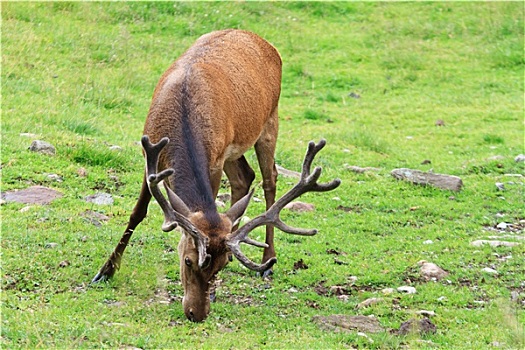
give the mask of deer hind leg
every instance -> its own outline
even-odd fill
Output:
[[[130,217],[127,227],[124,233],[112,254],[94,278],[91,283],[95,283],[109,280],[120,267],[122,256],[134,230],[146,216],[148,205],[152,197],[145,179],[144,177],[141,190],[139,197]]]
[[[272,114],[263,132],[255,145],[255,149],[263,180],[263,187],[267,211],[274,203],[276,194],[277,171],[274,159],[278,132],[278,124],[277,107]],[[264,263],[270,259],[276,257],[274,246],[274,227],[271,225],[266,225],[266,243],[268,247],[264,249],[262,263]],[[271,269],[262,273],[262,277],[267,277],[273,273]]]
[[[248,163],[244,155],[236,160],[230,161],[225,162],[224,167],[224,171],[226,174],[230,183],[231,189],[231,205],[235,204],[239,200],[245,196],[248,193],[252,183],[255,178],[255,174],[253,170]],[[235,231],[238,225],[237,225],[232,229]]]

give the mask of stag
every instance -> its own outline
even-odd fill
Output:
[[[274,248],[274,226],[285,232],[300,235],[315,235],[317,231],[290,227],[281,221],[279,213],[287,203],[309,191],[329,191],[341,184],[338,179],[326,184],[317,184],[322,169],[316,168],[310,173],[311,164],[316,154],[325,144],[324,139],[318,144],[310,143],[304,161],[300,182],[281,198],[275,202],[277,173],[274,158],[278,129],[278,104],[281,80],[281,59],[277,50],[269,43],[253,33],[239,30],[224,30],[210,33],[201,37],[164,73],[155,89],[141,140],[146,161],[146,166],[141,191],[124,233],[113,252],[91,282],[108,281],[120,267],[122,256],[133,232],[146,215],[150,199],[154,197],[164,213],[163,231],[168,232],[180,226],[182,234],[178,247],[181,280],[184,287],[183,310],[188,319],[197,322],[204,320],[209,313],[211,286],[216,275],[234,256],[247,268],[268,275],[277,260]],[[254,146],[261,173],[267,211],[239,228],[238,224],[254,193],[250,188],[255,176],[243,154]],[[215,203],[223,170],[228,178],[231,188],[231,208],[224,213],[219,213]],[[242,243],[264,248],[263,258],[260,264],[248,259],[239,248]],[[266,224],[266,239],[264,244],[248,237],[253,229]]]

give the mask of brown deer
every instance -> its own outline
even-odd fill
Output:
[[[264,274],[269,272],[276,260],[273,242],[274,225],[285,232],[303,235],[314,235],[317,230],[304,230],[288,226],[280,220],[279,213],[286,204],[308,191],[328,191],[337,187],[341,182],[337,179],[327,184],[317,184],[322,169],[317,168],[310,175],[310,167],[315,155],[325,144],[323,139],[317,146],[311,141],[305,158],[300,182],[275,203],[277,173],[274,160],[278,128],[278,104],[281,80],[281,59],[277,49],[253,33],[239,30],[222,30],[202,36],[164,73],[155,89],[141,140],[146,160],[146,167],[139,198],[131,214],[126,230],[112,254],[92,282],[104,281],[112,277],[120,266],[122,255],[135,228],[145,218],[152,195],[156,199],[164,213],[165,220],[161,230],[168,232],[180,225],[183,233],[178,248],[180,260],[180,273],[184,291],[183,306],[185,315],[192,321],[203,321],[208,314],[210,307],[210,288],[215,276],[231,259],[232,254],[246,267]],[[251,200],[253,190],[248,192],[256,175],[242,154],[254,146],[262,176],[267,211],[237,229],[239,221]],[[219,213],[215,203],[223,170],[228,177],[231,187],[231,207],[225,214]],[[261,264],[251,261],[240,250],[240,242],[265,248]],[[249,232],[260,225],[266,225],[266,244],[248,238]],[[161,182],[167,194],[167,200],[160,189]]]

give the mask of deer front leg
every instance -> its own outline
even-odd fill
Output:
[[[255,149],[263,180],[263,187],[266,205],[266,211],[275,203],[277,175],[278,176],[274,158],[276,146],[278,122],[277,121],[277,109],[272,113],[272,117],[266,127],[261,136],[255,145]],[[276,257],[274,246],[274,225],[266,224],[266,237],[265,242],[268,246],[264,249],[262,261],[263,264]],[[273,274],[272,268],[260,273],[263,278]]]
[[[151,199],[151,195],[146,181],[144,176],[141,191],[139,197],[130,217],[126,230],[109,258],[91,282],[94,283],[103,282],[109,280],[120,267],[122,256],[134,230],[146,216],[148,205]]]

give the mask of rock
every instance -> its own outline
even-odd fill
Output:
[[[338,332],[350,332],[355,331],[367,333],[378,333],[384,331],[384,329],[376,318],[359,315],[355,316],[343,315],[332,315],[328,316],[315,316],[311,319],[323,329]]]
[[[501,247],[499,246],[513,247],[519,245],[519,243],[517,242],[499,241],[493,240],[495,241],[489,240],[478,240],[471,242],[471,246],[479,247],[485,244],[487,244],[491,246],[492,247]]]
[[[109,217],[101,213],[96,212],[91,210],[88,210],[81,214],[84,217],[94,225],[98,227],[99,227],[103,224],[100,222],[107,222],[109,219]]]
[[[423,316],[431,317],[436,315],[434,311],[422,310],[419,311],[415,313]]]
[[[347,279],[350,284],[354,284],[358,279],[358,277],[356,276],[351,276],[347,278]]]
[[[86,177],[87,175],[87,170],[84,168],[82,167],[77,170],[77,172],[78,176],[82,177]]]
[[[361,173],[370,172],[368,171],[377,172],[382,170],[380,168],[370,167],[365,167],[351,166],[345,165],[345,167],[346,169],[356,173]]]
[[[219,193],[217,197],[218,200],[224,203],[226,203],[230,201],[231,199],[231,195],[228,193]]]
[[[409,294],[415,294],[417,292],[416,289],[416,288],[409,286],[400,286],[402,287],[398,287],[397,290],[399,292],[401,292]]]
[[[498,183],[500,182],[496,183],[495,184],[495,185],[497,189],[497,190],[502,191],[504,191],[505,190],[504,183]]]
[[[525,155],[521,154],[517,155],[519,156],[516,156],[514,160],[516,161],[514,162],[525,162]]]
[[[18,190],[10,191],[0,194],[2,199],[8,202],[15,202],[27,204],[38,204],[43,205],[51,203],[54,200],[63,196],[61,192],[45,187],[41,186],[33,186],[22,190]]]
[[[299,179],[301,175],[299,172],[293,171],[283,168],[283,167],[276,164],[276,169],[277,167],[278,174],[282,175],[286,177],[296,178]]]
[[[437,327],[427,318],[419,320],[415,319],[411,319],[401,324],[400,329],[394,332],[401,335],[406,335],[412,333],[425,334],[432,333],[436,333]]]
[[[347,302],[349,298],[349,296],[347,295],[341,295],[337,296],[338,299],[344,302]]]
[[[34,140],[31,144],[29,148],[30,151],[36,152],[44,154],[52,155],[56,154],[56,150],[54,146],[51,144],[47,142],[39,140]]]
[[[423,260],[417,263],[420,267],[420,272],[423,278],[428,281],[431,280],[440,280],[448,275],[448,273],[437,265],[433,263],[427,262]]]
[[[460,191],[463,186],[463,183],[460,177],[449,175],[439,174],[404,168],[392,170],[391,175],[395,178],[399,180],[403,180],[408,181],[414,184],[423,185],[431,185],[438,188],[455,191]]]
[[[508,226],[508,224],[504,222],[500,222],[502,223],[497,224],[496,228],[500,229],[501,230],[506,230]]]
[[[487,267],[486,267],[482,269],[482,273],[483,272],[491,274],[497,274],[499,273],[495,270],[491,268]]]
[[[49,174],[46,176],[48,180],[59,182],[63,182],[63,178],[60,176],[56,174]]]
[[[365,308],[383,301],[383,299],[381,298],[369,298],[356,305],[356,309],[358,309]]]
[[[85,201],[99,205],[112,205],[114,202],[113,198],[110,194],[106,193],[95,193],[97,194],[90,195],[85,197]]]
[[[33,138],[37,137],[37,135],[32,133],[20,133],[19,136],[24,137]]]
[[[67,260],[65,260],[59,263],[59,267],[63,268],[69,266],[70,264],[71,263]]]
[[[314,205],[312,204],[296,201],[295,202],[291,202],[287,204],[284,208],[287,209],[297,212],[307,212],[314,211],[315,209]]]
[[[427,240],[423,242],[422,243],[426,245],[432,244],[435,243],[431,240]]]
[[[383,288],[381,292],[385,295],[389,295],[394,293],[395,291],[395,289],[393,288]]]
[[[48,242],[50,243],[46,243],[44,247],[45,248],[49,249],[53,249],[57,247],[58,247],[58,243],[52,242]]]
[[[123,148],[119,146],[115,145],[111,146],[108,148],[112,151],[116,151],[119,152],[123,150]]]

